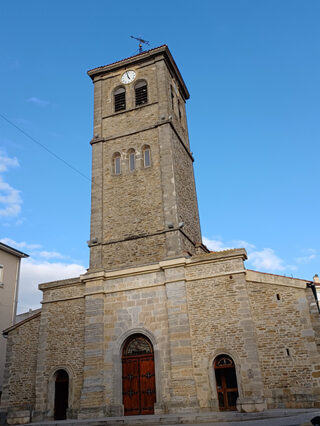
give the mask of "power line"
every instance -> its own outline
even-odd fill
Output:
[[[84,178],[89,181],[95,184],[96,185],[101,186],[99,185],[94,182],[87,176],[73,166],[48,148],[25,131],[11,121],[2,114],[0,112],[0,117],[8,123],[19,131],[28,138],[41,147],[58,160],[65,164],[65,165]]]

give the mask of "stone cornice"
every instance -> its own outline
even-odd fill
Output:
[[[188,155],[192,161],[193,162],[194,162],[194,158],[192,154],[187,147],[184,142],[178,131],[175,127],[172,121],[172,119],[166,119],[153,125],[144,127],[136,130],[124,133],[113,135],[105,138],[101,137],[93,138],[90,142],[91,145],[98,143],[111,141],[117,139],[126,137],[139,133],[157,128],[162,125],[169,124],[176,135],[179,141]]]
[[[236,258],[241,258],[243,261],[247,259],[247,254],[245,249],[244,248],[241,248],[237,249],[233,249],[208,253],[196,255],[191,257],[189,261],[187,266],[193,266],[196,264],[210,263],[219,261],[224,260],[228,260]]]
[[[53,289],[58,287],[62,287],[73,286],[79,284],[81,284],[78,276],[77,278],[73,278],[62,280],[39,284],[38,288],[41,290]]]
[[[310,281],[289,277],[284,276],[265,273],[257,271],[250,270],[246,270],[246,280],[258,284],[263,284],[281,286],[291,287],[305,289],[307,285]]]
[[[17,323],[6,329],[2,331],[3,336],[7,336],[9,332],[10,332],[24,324],[40,316],[41,316],[41,311]]]

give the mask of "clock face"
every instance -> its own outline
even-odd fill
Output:
[[[123,74],[121,78],[121,82],[125,84],[129,84],[129,83],[133,82],[136,77],[136,72],[132,70],[128,70]]]

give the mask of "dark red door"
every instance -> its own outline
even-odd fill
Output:
[[[122,359],[122,385],[123,393],[124,415],[154,414],[154,404],[156,401],[155,374],[153,352],[151,343],[143,336],[135,334],[125,346]]]
[[[238,396],[238,392],[237,381],[234,362],[228,355],[220,355],[215,359],[214,364],[215,373],[219,407],[220,411],[229,410],[236,410],[236,403]]]

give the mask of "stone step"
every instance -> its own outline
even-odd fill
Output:
[[[47,421],[33,423],[29,423],[29,426],[116,426],[120,425],[137,426],[145,425],[146,426],[159,426],[187,424],[192,425],[226,423],[224,422],[241,423],[246,421],[263,420],[270,419],[270,424],[273,424],[272,419],[276,419],[290,417],[300,417],[304,415],[309,420],[314,417],[320,415],[320,409],[276,409],[274,410],[269,410],[259,413],[220,412],[194,413],[158,415],[129,416],[123,417],[109,417],[97,419],[79,420]]]

